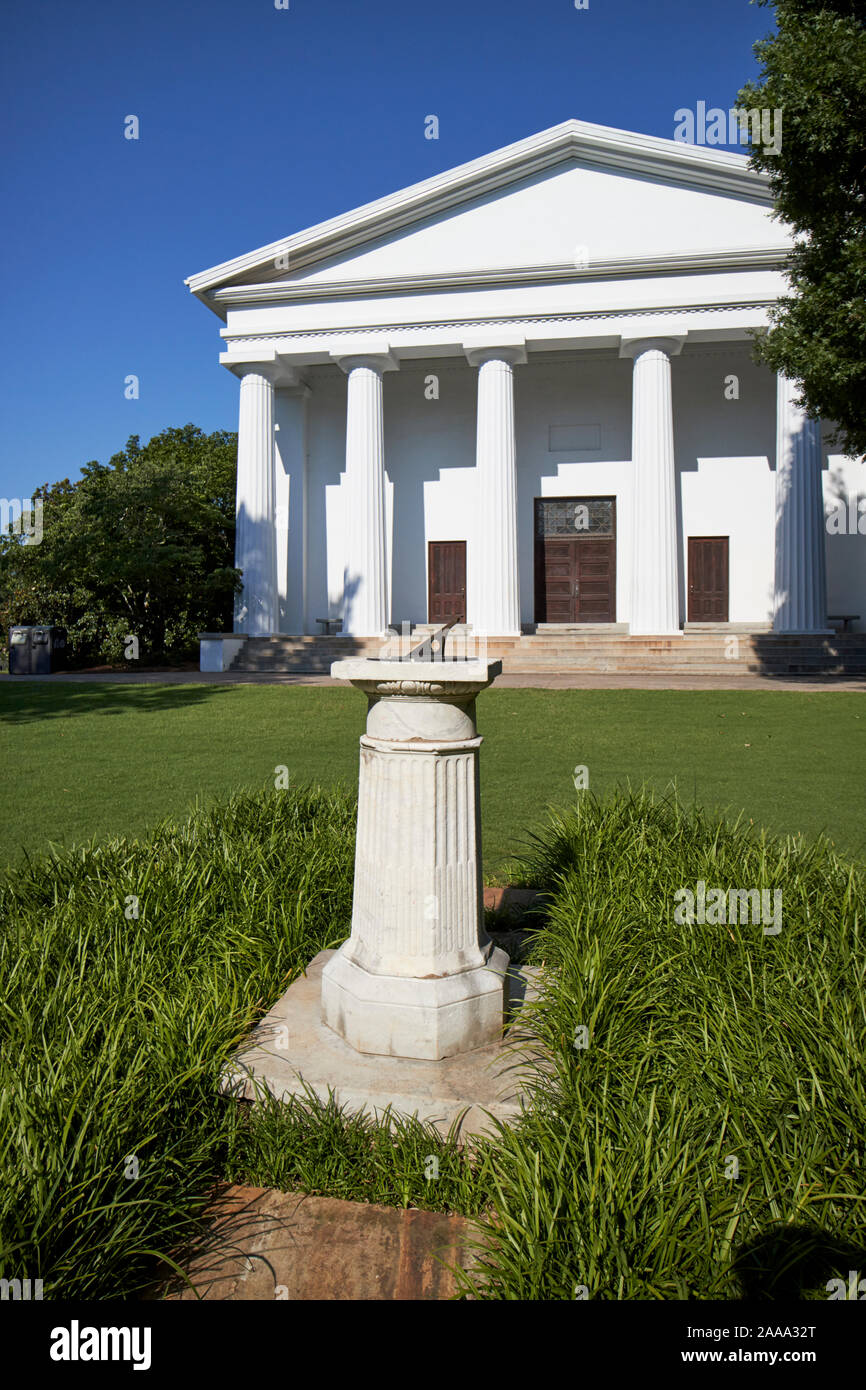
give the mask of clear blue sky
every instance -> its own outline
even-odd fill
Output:
[[[35,484],[77,475],[87,460],[105,461],[135,433],[143,438],[190,421],[207,430],[236,428],[237,382],[218,362],[220,321],[188,293],[184,277],[572,117],[672,138],[677,107],[728,106],[756,67],[751,45],[772,28],[773,11],[739,0],[595,0],[582,12],[569,0],[295,0],[279,11],[270,0],[34,0],[5,7],[2,29],[3,162],[0,497],[29,496]],[[424,140],[424,116],[439,116],[440,140]],[[139,116],[140,140],[124,139],[124,116]],[[140,400],[124,399],[124,377],[140,377]]]

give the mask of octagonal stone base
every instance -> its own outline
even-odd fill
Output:
[[[359,1052],[398,1057],[437,1060],[486,1046],[501,1040],[507,996],[508,955],[498,947],[492,947],[485,966],[436,978],[413,978],[374,974],[362,968],[341,950],[336,953],[322,972],[322,1020]]]
[[[496,1134],[498,1123],[515,1123],[529,1104],[528,1070],[538,1064],[537,1048],[522,1044],[520,1034],[511,1031],[526,1001],[537,998],[542,973],[538,967],[510,965],[508,977],[508,1013],[504,1035],[486,1046],[438,1060],[415,1059],[360,1053],[323,1022],[321,1015],[322,972],[337,953],[330,949],[321,951],[257,1025],[223,1069],[220,1084],[221,1093],[257,1104],[268,1104],[271,1098],[289,1103],[294,1096],[308,1103],[312,1093],[326,1106],[332,1099],[347,1115],[366,1114],[394,1128],[409,1116],[433,1125],[444,1138],[457,1125],[458,1143],[469,1143],[472,1136]]]

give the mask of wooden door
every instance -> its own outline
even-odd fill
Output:
[[[462,541],[428,542],[428,623],[444,623],[456,618],[460,622],[466,621],[466,542]]]
[[[536,545],[536,574],[537,608],[539,583],[541,591],[541,615],[537,620],[552,623],[573,623],[575,619],[575,596],[577,580],[577,557],[574,538],[568,537],[543,537]]]
[[[615,499],[611,498],[536,499],[535,555],[535,609],[537,622],[570,624],[615,622],[616,566]]]
[[[727,622],[729,610],[729,568],[728,563],[729,537],[688,537],[688,621],[693,622]]]
[[[571,543],[576,546],[576,623],[611,623],[615,621],[615,540],[606,538],[582,537]]]

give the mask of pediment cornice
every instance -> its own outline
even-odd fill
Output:
[[[219,312],[212,293],[229,285],[258,284],[281,258],[296,271],[321,260],[343,254],[374,238],[380,238],[570,160],[595,169],[636,173],[658,180],[727,195],[768,206],[772,204],[767,176],[751,168],[747,156],[574,120],[568,121],[355,209],[192,276],[185,281],[191,291]]]
[[[320,300],[330,301],[352,297],[466,288],[473,289],[552,283],[561,281],[639,278],[681,274],[785,269],[791,249],[786,246],[669,253],[655,255],[599,259],[586,266],[578,266],[572,262],[509,267],[479,268],[458,271],[322,282],[311,285],[289,281],[233,286],[213,291],[209,297],[215,305],[235,308],[245,305],[268,303],[289,303]]]

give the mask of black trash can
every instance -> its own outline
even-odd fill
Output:
[[[9,629],[9,675],[15,675],[30,674],[30,627],[15,626]]]
[[[49,674],[61,668],[64,663],[66,650],[66,630],[52,625],[26,626],[21,625],[10,628],[9,639],[9,675]]]

